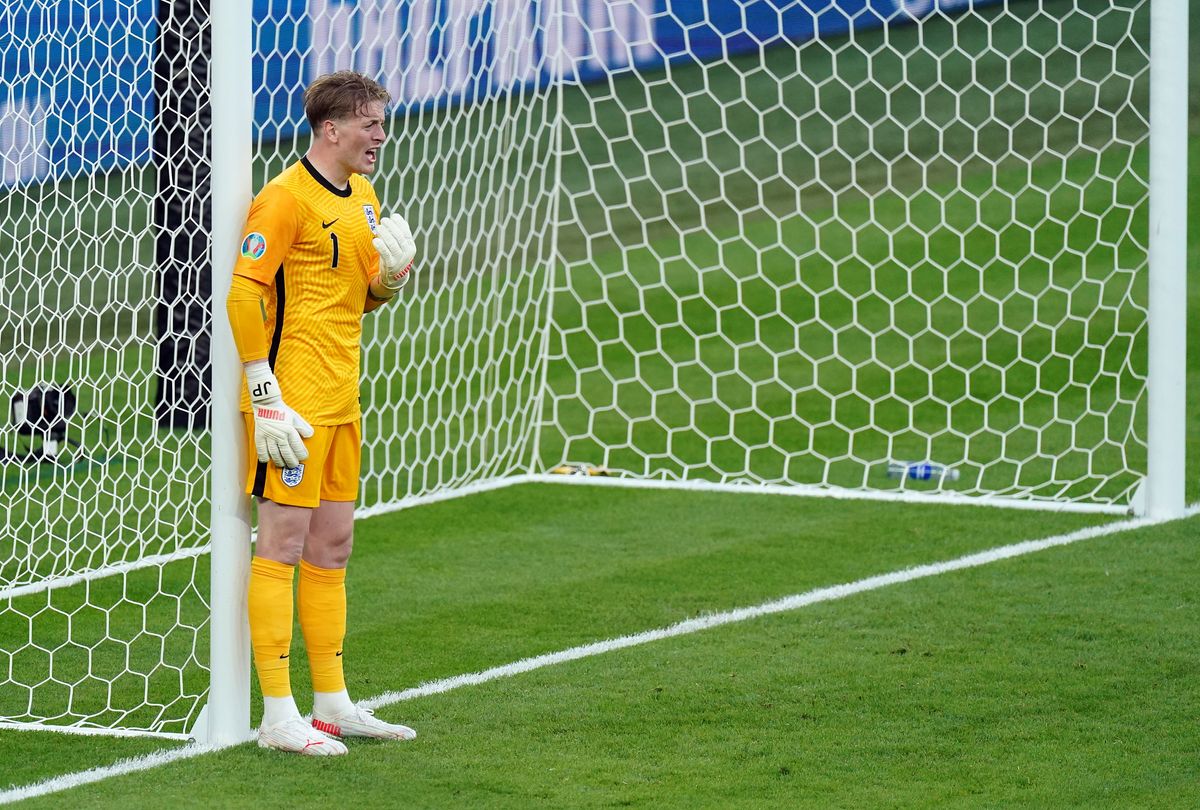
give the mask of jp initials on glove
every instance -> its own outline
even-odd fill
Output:
[[[409,226],[403,218],[397,215],[391,215],[383,218],[378,225],[373,243],[380,256],[380,283],[390,291],[398,291],[407,284],[416,250],[416,246]]]
[[[272,461],[277,467],[292,469],[308,457],[308,452],[301,438],[311,438],[314,434],[313,428],[283,402],[278,383],[268,363],[264,361],[246,365],[245,371],[254,417],[254,438],[259,462]]]

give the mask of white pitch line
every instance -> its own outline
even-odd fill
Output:
[[[0,792],[0,805],[54,793],[97,782],[110,778],[152,769],[162,765],[216,751],[230,746],[212,746],[191,744],[178,748],[161,750],[137,757],[117,761],[111,765],[93,768],[85,771],[71,773]]]
[[[838,585],[820,588],[753,606],[698,617],[661,628],[524,659],[501,666],[431,682],[399,692],[390,692],[362,702],[368,708],[378,708],[409,700],[443,693],[466,686],[476,685],[558,664],[786,611],[936,575],[975,567],[1081,541],[1154,525],[1165,521],[1141,518],[1100,525],[1065,534],[998,547],[946,561],[917,566]],[[166,749],[85,771],[68,774],[0,792],[0,805],[53,793],[152,768],[227,748],[234,744],[217,746],[194,744],[175,749]],[[1187,510],[1186,516],[1200,515],[1200,507],[1194,506]]]
[[[464,686],[479,684],[553,665],[764,616],[793,610],[810,605],[927,577],[982,565],[1084,540],[1148,526],[1158,522],[1148,519],[1134,519],[1079,530],[1071,533],[999,547],[947,561],[917,566],[848,583],[820,588],[753,606],[697,617],[665,627],[529,658],[478,672],[460,675],[397,692],[389,692],[363,703],[370,708],[379,708],[399,702],[441,693]]]

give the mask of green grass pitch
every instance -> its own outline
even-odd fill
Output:
[[[404,312],[367,321],[364,504],[489,473],[543,467],[567,457],[606,462],[635,472],[718,479],[722,469],[760,479],[887,486],[867,460],[896,455],[965,457],[963,488],[1125,499],[1143,460],[1130,370],[1108,366],[1144,337],[1145,145],[1060,157],[1050,151],[1029,167],[903,163],[904,134],[881,127],[873,144],[901,183],[925,173],[927,190],[908,199],[891,187],[881,162],[823,151],[835,136],[851,153],[865,129],[807,115],[793,151],[794,116],[751,115],[766,103],[737,74],[758,58],[743,58],[733,69],[674,70],[671,79],[688,94],[703,88],[733,107],[706,103],[632,80],[571,91],[565,97],[570,121],[596,115],[602,127],[576,131],[564,167],[574,230],[560,234],[561,265],[545,265],[547,244],[530,252],[529,270],[500,290],[471,273],[512,246],[510,230],[551,214],[547,197],[525,219],[487,230],[488,206],[467,206],[521,165],[535,165],[546,140],[531,140],[519,161],[488,163],[488,153],[463,150],[458,159],[389,177],[383,199],[426,199],[419,226],[443,264],[430,268]],[[1085,543],[383,708],[422,736],[413,745],[358,745],[344,763],[300,762],[245,747],[40,800],[41,804],[283,806],[300,800],[391,806],[1191,806],[1197,659],[1196,520]],[[350,690],[361,698],[722,610],[1101,522],[1102,518],[711,494],[650,493],[530,485],[362,521],[351,571]],[[145,171],[22,190],[0,201],[0,251],[21,258],[21,270],[5,280],[9,306],[31,316],[0,325],[0,345],[22,359],[0,371],[3,400],[38,379],[73,380],[90,415],[79,421],[98,458],[63,470],[4,467],[0,583],[132,559],[204,543],[207,438],[155,430],[152,421],[152,248],[145,235],[144,205],[130,221],[103,201],[119,193],[151,199]],[[160,710],[177,732],[205,687],[207,557],[20,600],[0,615],[0,672],[50,682],[35,696],[34,715],[62,713],[74,674],[96,675],[75,687],[73,708],[102,722],[153,723]],[[779,77],[798,70],[806,79],[785,85],[787,104],[868,117],[885,104],[901,121],[921,110],[935,122],[959,109],[953,82],[970,78],[924,60],[907,64],[907,81],[926,88],[944,84],[921,100],[867,83],[811,90],[835,68],[851,81],[868,76],[862,59],[818,47],[773,50],[764,58]],[[0,789],[123,759],[171,744],[0,730]],[[532,291],[552,284],[552,360],[545,373],[559,402],[536,454],[529,432],[511,432],[512,414],[533,412],[540,373],[520,376],[496,395],[498,374],[522,365],[521,351],[547,314]],[[650,163],[654,180],[721,184],[742,211],[673,194],[665,211],[646,204],[649,179],[626,184],[636,149],[607,164],[606,139],[632,137],[675,154]],[[424,121],[396,122],[384,166],[405,164],[481,128],[495,108],[449,117],[435,134]],[[979,220],[1009,222],[986,189],[1033,189],[1016,201],[1017,222],[981,242],[933,232],[969,204],[962,196],[939,199],[958,184],[985,199]],[[741,136],[769,141],[804,187],[797,215],[793,183],[764,181],[774,169],[751,154],[744,172],[677,166],[704,153],[719,167],[741,159],[713,133],[725,120]],[[1044,13],[1028,29],[925,25],[922,42],[965,49],[1058,34]],[[1086,408],[1106,415],[1036,434],[1020,426]],[[687,111],[694,127],[667,127],[623,110],[649,99],[663,118]],[[931,376],[895,373],[914,340],[913,373],[946,357],[963,368]],[[1016,465],[1039,444],[1101,448]],[[102,268],[83,277],[79,307],[54,267]],[[263,150],[260,175],[280,169],[294,154],[291,143]],[[16,714],[29,693],[0,685],[0,714]],[[727,403],[754,403],[753,413],[694,403],[718,386]],[[949,128],[941,149],[969,150],[970,132]],[[878,83],[899,69],[887,50],[875,51]],[[909,409],[927,390],[963,405]],[[105,709],[145,694],[152,704],[131,715]],[[292,671],[301,704],[308,700],[303,654]],[[460,422],[448,416],[463,402],[491,399]],[[497,311],[506,327],[494,339],[479,331]],[[1105,213],[1114,195],[1129,205],[1129,220]],[[1190,461],[1187,498],[1200,498],[1196,464]],[[1200,428],[1188,425],[1189,460],[1200,451]],[[954,266],[959,257],[985,262],[992,272]],[[956,332],[967,316],[987,340]],[[917,29],[892,32],[900,54]],[[1046,2],[1049,11],[1105,4]],[[1036,98],[1038,104],[1078,103],[1082,97]],[[537,110],[513,117],[513,138]],[[968,313],[952,304],[985,293]],[[1189,260],[1200,261],[1195,232],[1189,234]],[[737,360],[741,376],[711,372]],[[993,397],[985,412],[963,399]],[[747,277],[759,250],[763,277]],[[803,285],[790,284],[802,254]],[[36,210],[73,213],[35,220]]]
[[[1197,603],[1195,521],[1115,536],[558,666],[381,709],[382,716],[412,724],[421,735],[413,744],[359,744],[340,762],[303,761],[246,746],[42,800],[100,807],[142,802],[276,807],[300,800],[345,801],[382,808],[403,800],[417,806],[858,806],[899,805],[1178,806],[1195,797],[1192,768]],[[769,496],[621,491],[527,485],[378,518],[360,524],[350,580],[349,689],[364,697],[761,601],[1100,522],[1096,517],[838,502]],[[17,784],[161,748],[162,742],[0,733],[6,780]],[[292,677],[300,704],[308,700],[307,674],[297,647]]]

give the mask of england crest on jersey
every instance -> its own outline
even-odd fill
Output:
[[[301,482],[304,472],[304,464],[300,464],[296,467],[291,469],[282,469],[281,474],[283,483],[290,487],[295,487]]]
[[[375,210],[373,206],[369,204],[363,206],[365,217],[370,229],[373,234],[377,232],[377,224],[378,224]]]

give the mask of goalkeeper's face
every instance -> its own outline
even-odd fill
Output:
[[[337,158],[350,173],[369,174],[376,169],[380,148],[387,139],[384,123],[385,108],[383,102],[372,102],[360,110],[358,115],[335,122],[337,135],[336,150]]]

